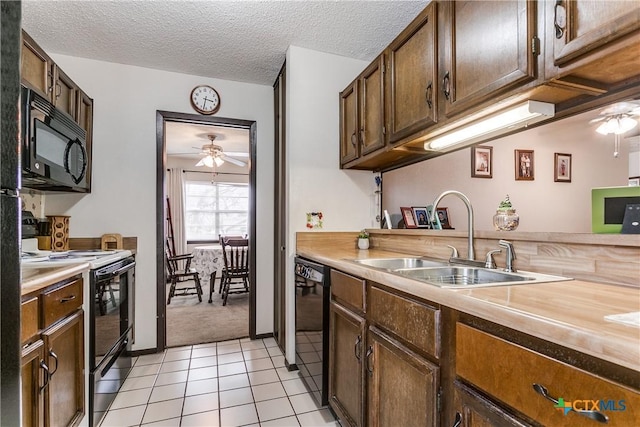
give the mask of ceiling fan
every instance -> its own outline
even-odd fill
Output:
[[[620,149],[620,135],[627,133],[638,125],[638,117],[640,117],[640,103],[630,101],[628,102],[622,102],[611,105],[607,107],[600,112],[600,117],[591,120],[589,124],[600,123],[595,131],[603,135],[614,134],[614,157],[618,158]]]
[[[248,165],[245,162],[231,157],[225,154],[221,146],[214,144],[216,136],[215,134],[209,134],[208,137],[211,142],[202,146],[201,155],[205,156],[195,165],[198,166],[202,166],[213,167],[215,165],[219,167],[226,161],[241,167]]]

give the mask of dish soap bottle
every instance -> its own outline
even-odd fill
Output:
[[[519,216],[516,211],[513,207],[508,194],[507,194],[505,199],[502,201],[500,203],[496,213],[493,217],[493,223],[496,230],[503,231],[513,231],[518,227],[519,223]]]

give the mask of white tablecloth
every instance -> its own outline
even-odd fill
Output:
[[[224,263],[221,245],[210,245],[206,246],[198,246],[193,249],[193,257],[191,265],[199,273],[202,285],[208,284],[212,272],[217,271],[216,279],[219,280],[222,270],[224,267]]]

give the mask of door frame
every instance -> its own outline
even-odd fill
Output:
[[[166,298],[165,233],[166,215],[165,202],[166,198],[165,189],[166,161],[165,125],[168,122],[176,122],[227,127],[245,129],[249,131],[249,252],[250,259],[249,290],[249,338],[256,339],[256,236],[256,157],[257,125],[256,121],[206,116],[184,113],[157,110],[156,115],[156,210],[158,219],[156,225],[156,248],[157,334],[156,343],[158,351],[164,350],[166,346]]]

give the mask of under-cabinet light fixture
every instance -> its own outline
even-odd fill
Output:
[[[436,137],[424,143],[424,148],[428,150],[436,150],[460,144],[470,144],[494,137],[498,137],[512,130],[551,118],[555,113],[555,108],[554,104],[535,101],[526,101],[526,102],[518,104],[450,132]]]

